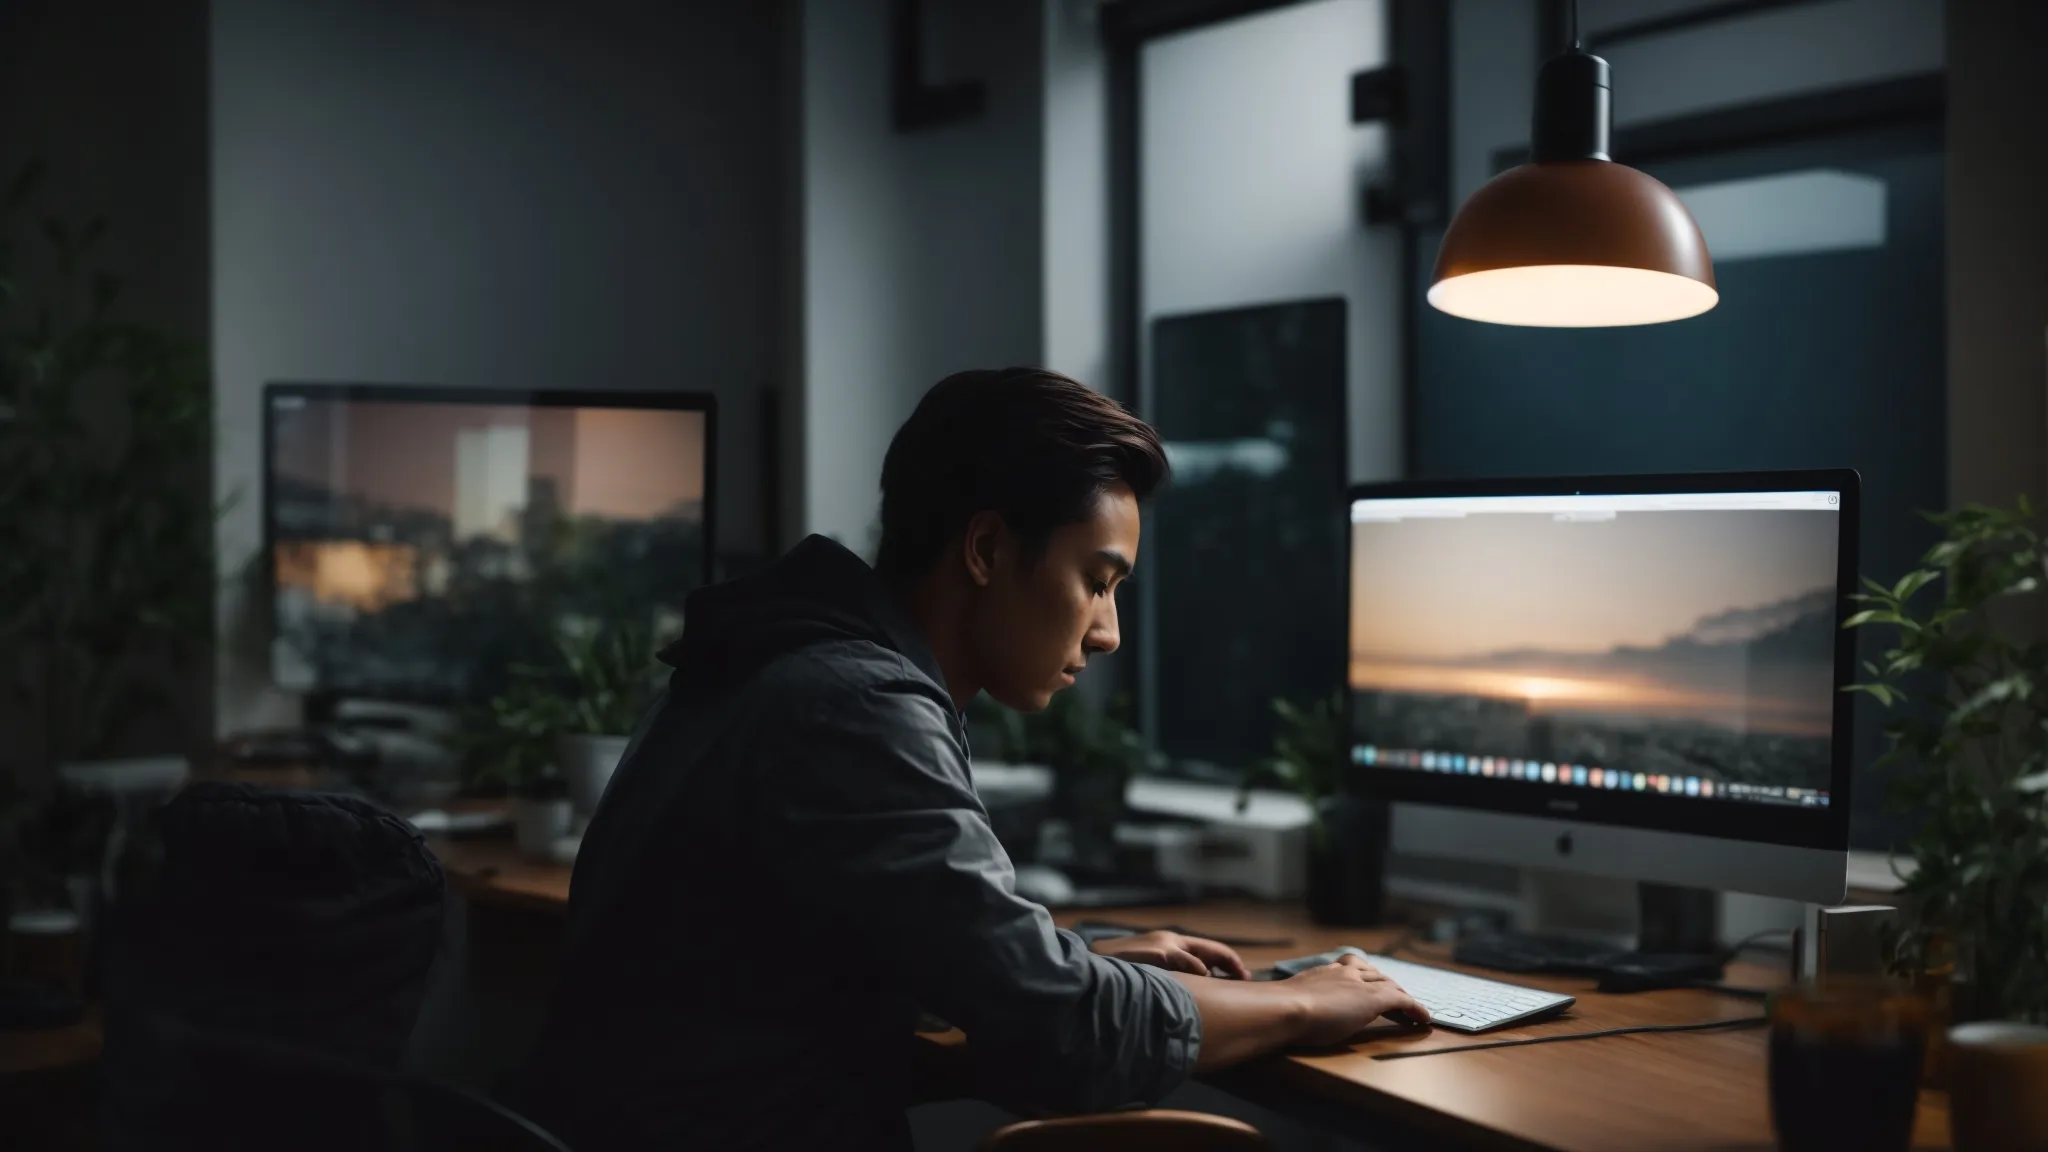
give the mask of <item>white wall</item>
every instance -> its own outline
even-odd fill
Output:
[[[1037,362],[1042,352],[1043,281],[1041,163],[1043,9],[1038,0],[954,0],[933,4],[931,80],[980,79],[988,85],[988,111],[980,118],[903,135],[894,130],[889,109],[889,4],[884,0],[806,0],[803,9],[803,288],[804,526],[867,553],[878,509],[880,468],[889,439],[932,383],[956,370]]]
[[[578,6],[533,1],[364,4],[335,0],[217,0],[212,6],[213,336],[218,407],[217,485],[243,498],[218,531],[223,572],[237,571],[259,542],[260,387],[280,377],[524,388],[707,390],[721,400],[718,525],[720,551],[760,548],[754,395],[776,372],[778,54],[775,5],[740,0],[674,5],[645,0]],[[267,669],[224,644],[217,721],[223,730],[293,719],[296,704],[266,690]],[[232,586],[222,600],[223,628],[235,630],[243,608]]]
[[[1110,260],[1106,62],[1099,37],[1098,0],[1044,0],[1045,18],[1043,141],[1043,311],[1042,364],[1100,388],[1110,386]]]
[[[1390,479],[1402,471],[1399,235],[1393,228],[1365,228],[1358,208],[1362,191],[1388,163],[1387,131],[1381,125],[1353,125],[1349,113],[1350,77],[1387,61],[1386,7],[1379,0],[1315,0],[1160,39],[1142,49],[1140,86],[1141,296],[1144,318],[1318,296],[1348,298],[1349,460],[1353,480]]]

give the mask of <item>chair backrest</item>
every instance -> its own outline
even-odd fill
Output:
[[[1267,1152],[1271,1147],[1255,1127],[1234,1119],[1202,1113],[1171,1110],[1144,1110],[1018,1122],[997,1131],[981,1144],[982,1152]]]
[[[396,1070],[405,1051],[443,935],[444,873],[416,830],[373,804],[351,797],[263,790],[246,785],[207,783],[191,786],[156,813],[142,842],[159,860],[126,889],[110,923],[101,1137],[106,1152],[214,1147],[222,1113],[289,1113],[283,1102],[291,1098],[315,1118],[331,1103],[309,1089],[305,1097],[251,1097],[239,1075],[215,1075],[193,1066],[168,1045],[165,1021],[211,1032],[259,1037],[373,1068]],[[308,1121],[321,1142],[347,1148],[349,1134]]]
[[[156,1022],[168,1047],[200,1067],[208,1080],[238,1083],[245,1106],[217,1118],[209,1148],[357,1149],[381,1152],[454,1152],[489,1148],[498,1152],[570,1152],[555,1136],[487,1097],[455,1085],[413,1073],[377,1067],[262,1037],[200,1030],[170,1019]]]

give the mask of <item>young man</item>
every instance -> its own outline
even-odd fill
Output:
[[[534,1114],[582,1152],[629,1148],[908,1148],[912,1021],[921,1007],[968,1033],[977,1095],[1022,1113],[1084,1112],[1156,1102],[1188,1077],[1290,1044],[1338,1042],[1385,1013],[1426,1014],[1394,984],[1354,960],[1278,982],[1252,983],[1236,953],[1214,942],[1161,933],[1087,946],[1014,891],[1012,868],[972,787],[962,711],[979,691],[1016,710],[1038,710],[1119,639],[1115,593],[1139,557],[1139,507],[1168,471],[1157,434],[1107,398],[1050,371],[962,372],[935,385],[893,440],[882,468],[881,550],[874,570],[834,542],[813,536],[762,573],[692,595],[683,639],[663,656],[675,669],[667,695],[644,722],[585,836],[572,887],[566,967],[531,1083]]]

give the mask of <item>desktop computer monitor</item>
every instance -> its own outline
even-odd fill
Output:
[[[1833,905],[1845,897],[1849,800],[1852,643],[1841,626],[1855,574],[1859,478],[1851,471],[1358,486],[1350,493],[1350,785],[1397,802],[1392,848],[1403,852],[1599,874],[1656,884],[1727,890]]]
[[[263,519],[272,611],[271,675],[280,688],[314,695],[443,705],[479,703],[501,690],[514,666],[546,657],[562,618],[598,619],[639,612],[662,636],[679,630],[683,597],[710,577],[716,404],[708,394],[515,392],[397,386],[274,383],[265,388]]]

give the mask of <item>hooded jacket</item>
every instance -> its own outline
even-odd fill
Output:
[[[1200,1020],[1189,992],[1160,971],[1097,955],[1014,890],[1014,871],[970,782],[967,735],[935,661],[905,609],[863,561],[832,541],[812,536],[760,574],[698,591],[687,602],[685,636],[662,656],[674,669],[668,691],[641,724],[584,836],[573,879],[563,975],[534,1069],[529,1109],[578,1150],[909,1148],[912,1023],[922,1008],[968,1033],[977,1095],[1024,1115],[1101,1111],[1155,1103],[1187,1078],[1200,1048]]]

